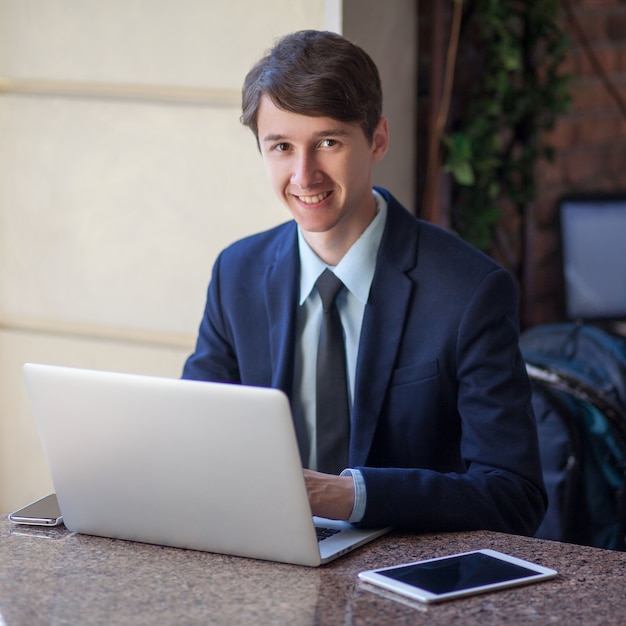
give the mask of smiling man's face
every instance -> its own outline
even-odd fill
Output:
[[[288,208],[303,231],[304,237],[318,255],[329,264],[335,265],[375,217],[376,205],[372,193],[372,166],[383,158],[387,148],[388,136],[386,119],[381,118],[370,143],[359,123],[342,122],[326,117],[311,117],[286,111],[277,107],[269,97],[263,96],[258,111],[258,139],[267,174],[274,191]]]

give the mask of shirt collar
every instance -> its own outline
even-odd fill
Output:
[[[375,189],[373,191],[377,206],[377,214],[359,238],[346,253],[337,266],[332,268],[337,277],[342,281],[347,289],[364,305],[367,301],[376,266],[376,258],[386,221],[387,207],[387,202]],[[298,225],[298,240],[301,270],[300,275],[300,295],[299,304],[302,305],[311,293],[320,274],[329,266],[322,261],[309,246]]]

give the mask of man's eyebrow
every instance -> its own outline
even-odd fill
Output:
[[[313,137],[317,139],[327,137],[345,137],[349,135],[347,130],[340,128],[331,128],[319,131],[313,133]],[[262,138],[262,142],[289,141],[289,137],[286,135],[278,133],[269,133]]]
[[[329,128],[331,129],[324,130],[314,133],[314,136],[318,138],[325,137],[344,137],[349,135],[349,132],[347,130],[340,128]]]
[[[274,134],[270,133],[270,134],[265,135],[262,139],[263,142],[267,142],[282,141],[286,140],[288,138],[284,135],[278,134]]]

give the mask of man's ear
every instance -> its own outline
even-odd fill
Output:
[[[377,163],[383,159],[388,149],[389,139],[388,121],[385,117],[381,117],[374,131],[372,139],[372,159],[373,163]]]

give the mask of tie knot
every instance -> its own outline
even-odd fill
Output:
[[[326,268],[323,273],[319,277],[316,282],[316,287],[321,297],[323,309],[326,312],[330,310],[339,292],[344,286],[342,282],[333,272]]]

